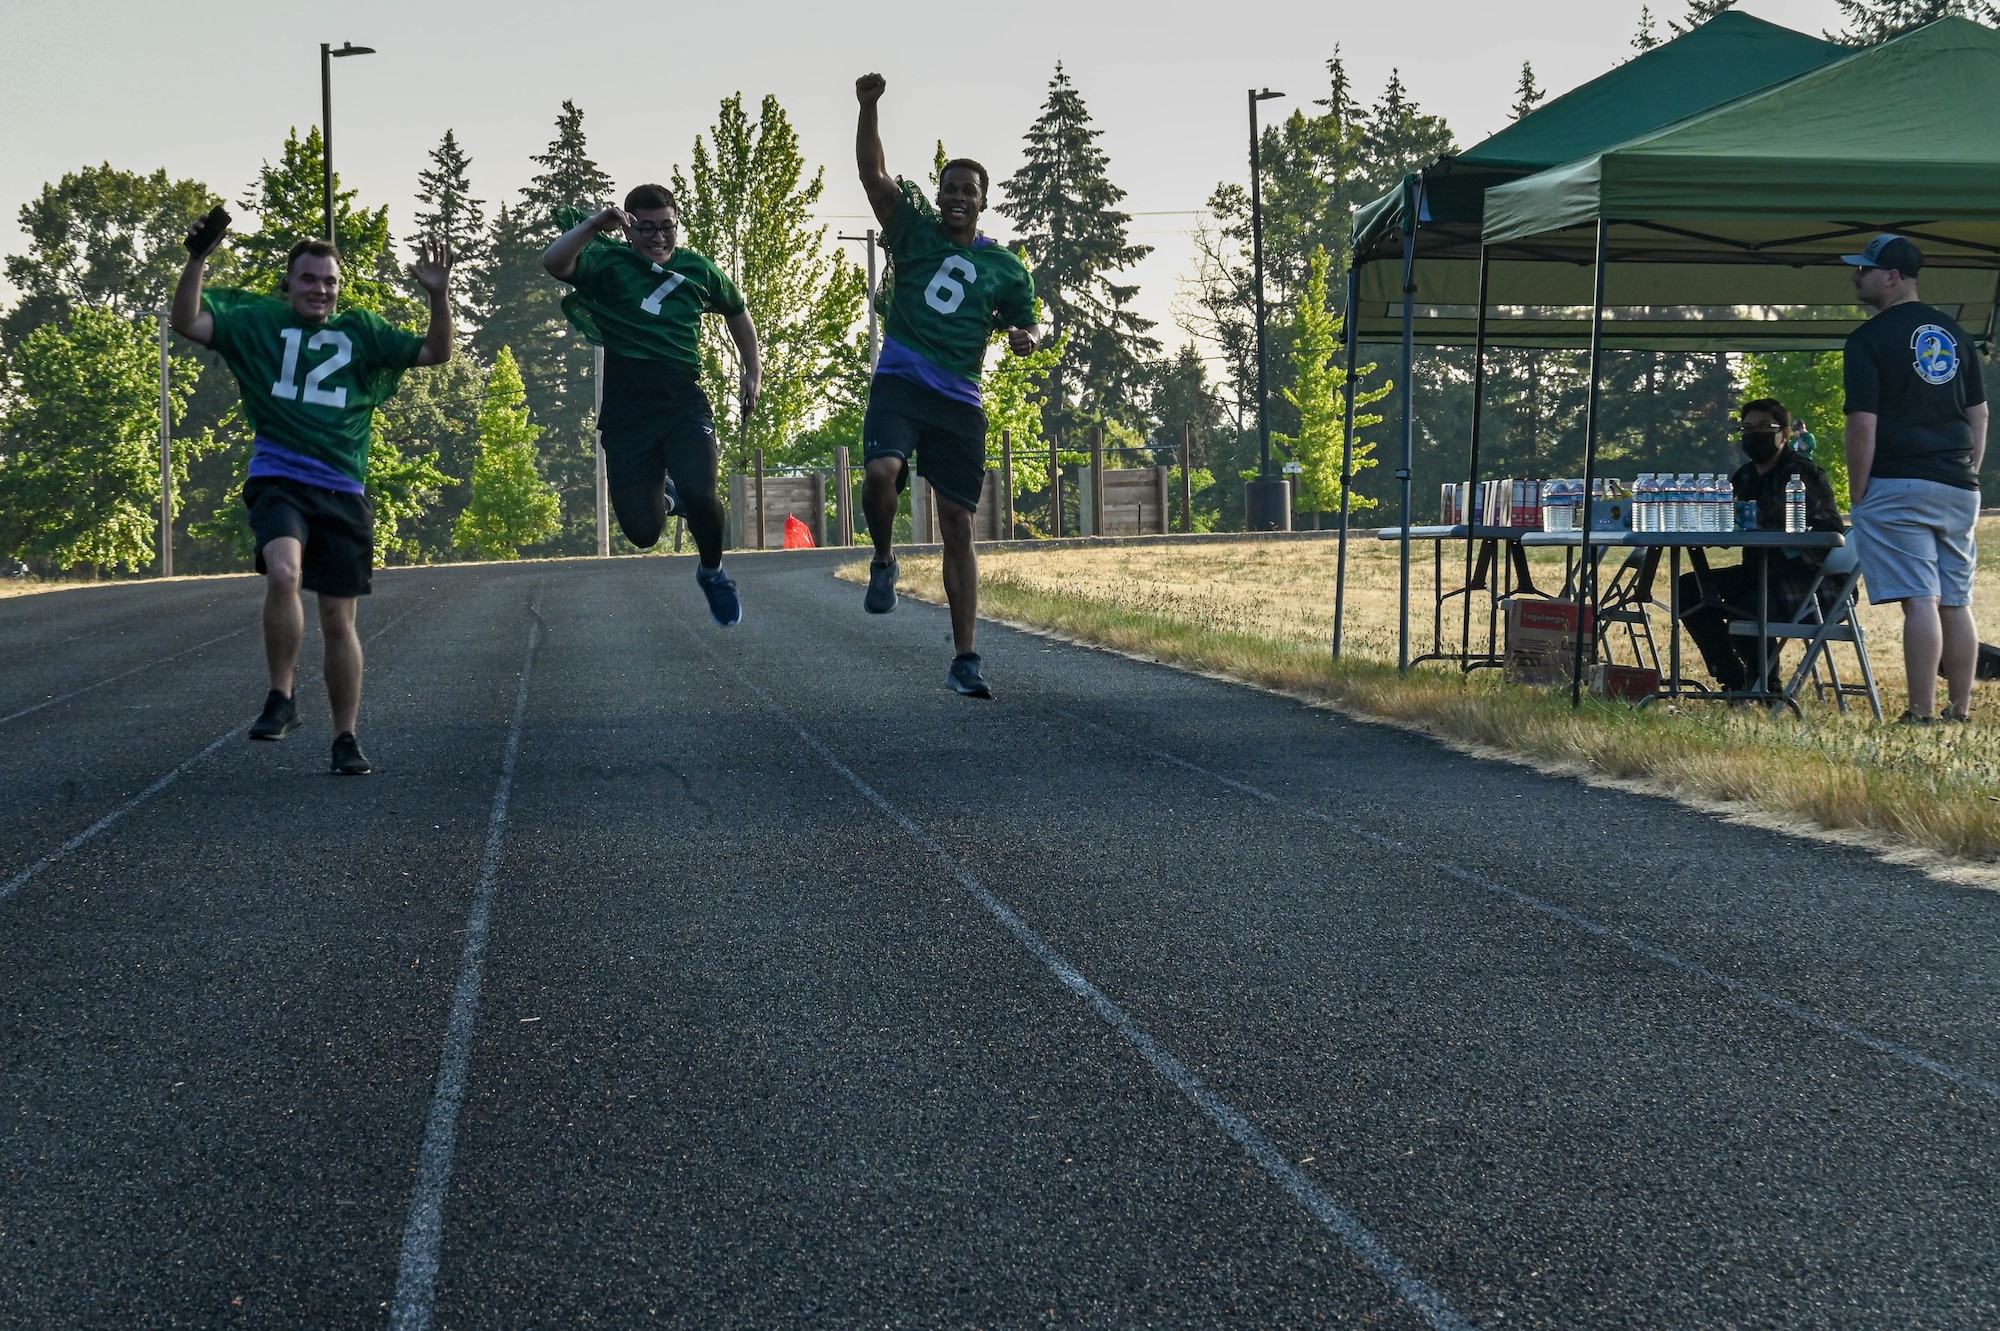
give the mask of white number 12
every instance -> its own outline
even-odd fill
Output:
[[[334,354],[311,370],[304,382],[303,399],[306,403],[343,409],[346,404],[346,387],[340,387],[329,390],[322,386],[326,378],[349,364],[353,356],[352,343],[345,333],[324,328],[303,344],[306,349],[317,351],[324,347],[334,347]],[[280,334],[284,344],[284,353],[279,377],[271,389],[273,395],[284,400],[299,400],[302,392],[296,381],[303,336],[301,329],[283,329]]]

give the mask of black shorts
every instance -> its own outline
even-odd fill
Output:
[[[710,402],[702,390],[695,388],[671,409],[656,408],[635,419],[605,419],[600,424],[609,487],[615,490],[660,490],[666,476],[671,475],[678,490],[689,496],[714,492],[716,485],[718,444]]]
[[[899,492],[907,483],[909,461],[914,457],[916,470],[936,492],[969,511],[976,512],[985,481],[987,418],[982,408],[945,397],[941,393],[895,375],[882,375],[873,379],[863,429],[866,461],[894,455],[907,463],[898,481]]]
[[[242,493],[256,541],[256,572],[266,574],[263,548],[274,539],[290,536],[302,543],[301,586],[308,591],[338,597],[356,597],[371,592],[374,518],[372,505],[365,495],[347,493],[284,478],[256,477],[249,479]]]

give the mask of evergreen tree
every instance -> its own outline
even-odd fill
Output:
[[[1381,99],[1367,113],[1362,146],[1363,170],[1371,186],[1370,198],[1395,187],[1404,176],[1456,151],[1455,139],[1443,118],[1425,114],[1409,96],[1397,69],[1393,71]]]
[[[85,306],[75,310],[66,323],[49,322],[22,337],[9,360],[3,394],[7,407],[0,424],[7,451],[0,455],[0,553],[65,569],[81,564],[138,570],[154,558],[160,488],[158,446],[160,399],[158,350],[151,330],[110,309]],[[200,367],[194,361],[175,357],[171,376],[173,409],[184,409]],[[176,441],[176,470],[184,475],[186,462],[203,440]]]
[[[319,128],[313,126],[302,140],[295,129],[289,131],[278,163],[264,163],[256,183],[245,195],[240,205],[257,216],[256,231],[234,231],[235,247],[242,260],[244,285],[259,290],[276,292],[290,247],[300,239],[324,234],[323,143]],[[334,182],[335,241],[341,253],[341,307],[367,309],[404,326],[421,326],[424,311],[403,293],[392,248],[387,206],[371,210],[355,206],[356,192],[342,187],[337,173]]]
[[[540,169],[513,207],[502,206],[493,223],[488,271],[475,288],[484,319],[472,342],[481,359],[494,360],[501,346],[509,347],[517,360],[532,414],[545,427],[540,448],[547,473],[559,492],[568,525],[552,540],[553,553],[584,554],[595,549],[594,355],[589,343],[569,326],[559,306],[566,289],[543,271],[540,254],[568,225],[612,201],[613,183],[588,154],[581,109],[564,100],[548,150],[532,159]]]
[[[1050,378],[1051,429],[1074,429],[1091,416],[1133,423],[1142,420],[1143,367],[1160,350],[1148,320],[1127,308],[1139,288],[1111,279],[1151,253],[1151,247],[1128,241],[1130,215],[1116,208],[1126,194],[1106,176],[1108,162],[1085,104],[1058,61],[1041,113],[1025,136],[1025,164],[1003,187],[1007,199],[997,210],[1016,222],[1052,335],[1068,334],[1068,354]]]
[[[521,547],[543,541],[560,529],[561,506],[554,488],[541,475],[534,446],[542,431],[531,423],[524,384],[510,349],[502,346],[496,355],[479,415],[479,452],[471,476],[472,500],[454,525],[455,544],[486,559],[518,559]]]
[[[1648,5],[1642,5],[1637,30],[1630,44],[1635,52],[1642,53],[1654,49],[1662,44],[1662,40],[1657,36],[1655,19]]]
[[[1828,35],[1829,39],[1858,47],[1872,45],[1945,17],[1963,17],[1991,25],[2000,24],[2000,7],[1991,0],[1838,0],[1840,14],[1847,26],[1842,33]]]
[[[1338,510],[1343,488],[1342,461],[1345,421],[1346,368],[1339,358],[1343,319],[1330,308],[1328,296],[1329,257],[1323,249],[1312,254],[1308,280],[1297,306],[1293,338],[1294,386],[1285,392],[1285,398],[1298,412],[1300,424],[1296,435],[1273,435],[1273,440],[1302,465],[1299,492],[1300,508],[1320,512]],[[1383,417],[1359,410],[1387,396],[1394,387],[1387,382],[1356,397],[1356,430],[1382,423]],[[1377,466],[1373,444],[1356,438],[1352,451],[1351,463],[1356,473]],[[1357,495],[1352,505],[1360,509],[1374,506],[1374,499]],[[1359,374],[1374,373],[1374,365],[1358,369]]]
[[[735,421],[739,374],[734,343],[719,319],[702,320],[704,382],[719,414],[718,426],[735,466],[748,466],[751,448],[764,448],[767,466],[822,461],[796,451],[807,431],[867,367],[865,337],[852,331],[863,310],[865,275],[840,249],[829,247],[829,227],[814,224],[812,212],[824,193],[823,168],[808,177],[795,130],[775,96],[764,96],[754,123],[748,118],[740,92],[723,99],[708,137],[695,139],[689,172],[673,171],[688,247],[709,257],[736,281],[756,322],[764,388],[754,419]]]
[[[431,168],[420,172],[414,230],[418,238],[436,238],[448,244],[454,256],[455,289],[460,293],[476,291],[487,259],[488,234],[483,201],[472,196],[469,175],[471,159],[461,148],[452,129],[447,129],[442,140],[430,153]],[[477,310],[463,297],[456,303],[477,322]]]
[[[1534,111],[1546,97],[1546,91],[1537,87],[1531,63],[1524,60],[1518,85],[1516,102],[1511,110],[1511,118],[1517,122]]]
[[[78,308],[109,309],[137,319],[164,305],[186,257],[180,241],[195,220],[220,200],[205,185],[193,180],[171,181],[164,169],[145,175],[115,169],[108,164],[67,173],[18,210],[19,225],[30,243],[26,253],[6,257],[5,275],[20,297],[0,322],[0,340],[16,341],[43,324],[67,319]]]
[[[1686,12],[1681,20],[1670,20],[1669,27],[1676,36],[1683,35],[1734,7],[1738,0],[1687,0]]]
[[[374,449],[393,448],[399,457],[428,456],[440,474],[436,498],[399,527],[398,540],[402,555],[416,563],[451,557],[455,522],[471,501],[471,474],[480,449],[478,420],[486,389],[486,373],[472,355],[460,354],[441,365],[417,369],[406,375],[397,393],[376,410]]]

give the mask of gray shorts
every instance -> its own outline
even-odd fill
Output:
[[[1863,499],[1852,511],[1852,534],[1871,603],[1879,604],[1914,597],[1936,597],[1942,606],[1970,606],[1976,557],[1975,530],[1981,498],[1979,491],[1918,479],[1881,478],[1871,480]]]

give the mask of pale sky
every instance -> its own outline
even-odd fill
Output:
[[[1060,58],[1102,130],[1112,179],[1128,191],[1134,239],[1158,248],[1133,274],[1142,287],[1138,305],[1172,346],[1171,298],[1191,259],[1187,233],[1217,180],[1247,178],[1246,87],[1267,86],[1290,95],[1263,108],[1275,116],[1325,93],[1325,62],[1339,42],[1360,100],[1372,101],[1396,66],[1422,109],[1447,116],[1464,147],[1503,126],[1524,58],[1553,96],[1628,56],[1638,0],[1436,0],[1410,5],[1253,0],[1222,4],[1025,0],[988,6],[937,3],[680,5],[360,0],[317,6],[226,0],[189,4],[6,0],[0,73],[0,253],[23,250],[17,209],[63,172],[96,162],[199,179],[234,202],[291,129],[319,122],[318,43],[352,41],[380,54],[334,62],[334,165],[367,205],[389,204],[397,236],[407,235],[419,170],[448,126],[472,156],[475,191],[491,208],[519,193],[566,97],[583,107],[591,154],[621,187],[667,177],[729,93],[775,94],[797,125],[808,161],[827,167],[823,215],[839,231],[868,225],[852,166],[853,78],[872,69],[888,78],[882,125],[892,171],[926,171],[934,142],[985,162],[998,182],[1010,174]],[[1835,0],[1745,0],[1746,12],[1814,34],[1838,24]],[[1655,12],[1679,14],[1682,0],[1659,0]],[[1007,235],[1007,220],[989,214],[992,232]]]

